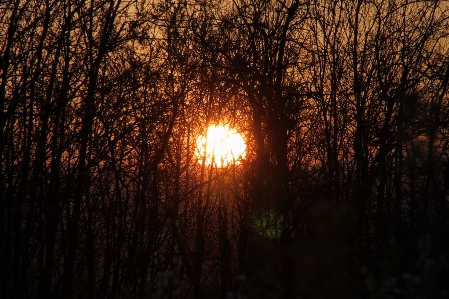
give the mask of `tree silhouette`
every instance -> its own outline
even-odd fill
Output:
[[[449,6],[443,1],[374,0],[308,1],[291,0],[175,1],[20,1],[0,2],[0,101],[1,105],[0,298],[282,298],[309,297],[442,296],[447,290],[444,279],[447,275],[449,166],[448,158]],[[196,140],[211,125],[225,124],[237,130],[246,140],[246,154],[239,164],[217,167],[198,158]]]

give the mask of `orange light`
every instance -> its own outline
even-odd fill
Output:
[[[240,164],[242,159],[245,157],[246,145],[241,135],[237,133],[235,129],[230,129],[228,125],[212,125],[208,127],[206,134],[198,137],[196,143],[196,153],[199,163],[205,163],[205,165],[212,165],[218,167],[224,167],[233,164]]]

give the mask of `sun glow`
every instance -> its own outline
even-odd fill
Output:
[[[206,134],[198,137],[196,141],[196,153],[199,163],[205,163],[205,165],[212,165],[218,167],[224,167],[231,164],[240,164],[245,155],[246,145],[241,135],[236,132],[236,130],[232,129],[227,125],[212,125],[208,127]]]

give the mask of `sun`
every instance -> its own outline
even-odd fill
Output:
[[[246,145],[241,135],[227,125],[212,125],[208,127],[206,134],[198,137],[196,141],[196,154],[199,163],[205,163],[205,165],[210,165],[218,167],[224,167],[233,164],[240,164],[242,159],[245,157]]]

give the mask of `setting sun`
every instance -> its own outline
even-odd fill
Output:
[[[236,130],[232,129],[227,125],[212,125],[208,127],[206,134],[198,137],[196,143],[196,155],[200,163],[204,161],[206,165],[213,165],[219,167],[224,167],[230,164],[240,164],[245,155],[246,145],[241,135],[236,132]]]

